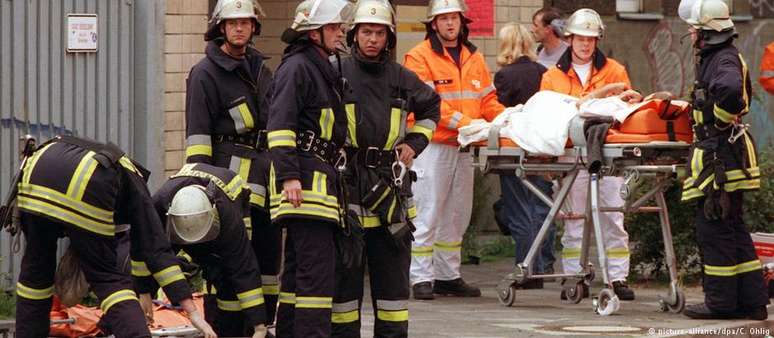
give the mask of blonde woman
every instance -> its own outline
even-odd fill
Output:
[[[527,28],[515,23],[508,23],[499,31],[499,53],[496,61],[501,68],[496,74],[494,82],[499,102],[509,107],[524,103],[539,90],[542,76],[547,69],[536,61],[536,51],[534,38]],[[549,210],[548,206],[529,191],[519,178],[513,175],[500,175],[502,196],[495,204],[495,210],[498,222],[507,227],[516,243],[515,259],[517,264],[523,261],[539,230]],[[553,273],[555,227],[553,223],[539,254],[533,263],[535,274]],[[528,180],[549,196],[552,192],[552,183],[539,176],[527,176]],[[543,279],[532,279],[517,286],[523,289],[538,289],[543,287]]]

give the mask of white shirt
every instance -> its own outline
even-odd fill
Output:
[[[588,62],[587,64],[582,65],[574,63],[572,63],[572,66],[575,72],[578,76],[581,82],[582,86],[584,86],[585,87],[590,75],[592,66],[592,62]]]

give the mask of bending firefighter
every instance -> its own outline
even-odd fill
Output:
[[[27,241],[17,285],[16,337],[30,338],[47,337],[49,332],[49,314],[52,304],[54,273],[57,263],[57,240],[66,236],[92,291],[97,297],[103,314],[100,325],[104,332],[119,337],[150,337],[143,311],[151,311],[150,288],[138,288],[143,304],[141,308],[130,274],[120,268],[117,248],[116,224],[130,224],[132,275],[155,279],[172,302],[178,303],[186,310],[193,324],[209,338],[216,336],[193,303],[187,282],[170,249],[166,234],[153,206],[145,181],[150,173],[130,159],[117,146],[65,136],[53,139],[39,147],[26,161],[18,187],[17,206],[21,213],[21,227]]]
[[[352,56],[342,61],[342,71],[352,90],[346,104],[348,131],[347,156],[349,160],[346,173],[349,211],[355,213],[364,229],[365,259],[370,278],[372,302],[375,313],[374,337],[408,337],[408,313],[410,252],[413,226],[410,222],[416,213],[411,196],[412,173],[409,169],[413,160],[429,143],[439,117],[440,97],[411,71],[392,61],[390,51],[396,44],[394,12],[387,0],[363,0],[358,3],[352,27],[346,41],[352,48]],[[342,264],[337,264],[337,280],[333,308],[333,337],[360,337],[360,311],[363,295],[365,264],[358,264],[348,269]],[[407,114],[412,111],[416,122],[411,129],[407,129]]]
[[[249,196],[251,192],[240,176],[227,169],[204,164],[185,164],[182,169],[168,180],[153,196],[153,202],[160,219],[167,225],[173,247],[176,251],[184,250],[192,262],[202,267],[208,290],[204,298],[214,298],[205,302],[205,317],[219,335],[227,337],[242,337],[251,335],[255,338],[266,337],[266,314],[258,264],[252,250],[245,224],[249,222]]]
[[[405,67],[415,72],[420,79],[437,92],[441,99],[440,120],[429,145],[416,160],[413,167],[418,177],[415,187],[415,198],[418,214],[414,222],[416,228],[410,275],[415,299],[433,299],[435,294],[474,297],[482,295],[479,289],[466,283],[460,276],[462,238],[470,222],[473,194],[474,172],[471,153],[461,152],[457,140],[458,128],[492,119],[505,109],[497,100],[490,73],[483,56],[468,39],[468,24],[472,21],[464,15],[466,7],[462,0],[431,0],[425,22],[427,32],[426,39],[407,53],[405,59]]]
[[[568,20],[565,35],[569,37],[570,46],[560,58],[542,77],[541,90],[548,90],[578,97],[584,97],[597,90],[612,84],[629,89],[631,85],[626,69],[618,62],[605,56],[598,47],[599,40],[603,37],[604,25],[598,13],[593,10],[584,8],[573,13]],[[600,218],[608,264],[608,271],[615,294],[622,300],[635,300],[634,292],[628,288],[626,281],[629,271],[630,258],[628,246],[628,234],[623,226],[624,214],[619,212],[605,212],[600,214]],[[585,219],[567,219],[562,239],[563,248],[562,259],[564,273],[575,274],[581,271],[580,260],[584,223]],[[581,170],[571,189],[568,202],[573,213],[577,215],[584,215],[588,202],[589,172]],[[624,203],[619,193],[624,178],[607,176],[599,181],[601,207],[621,207]],[[632,90],[624,94],[637,100],[642,96]],[[588,286],[584,286],[583,297],[588,297]],[[566,300],[566,293],[562,291],[561,298]]]
[[[743,192],[758,189],[760,185],[760,175],[754,142],[741,118],[748,113],[751,97],[751,81],[746,63],[733,43],[737,35],[726,4],[719,0],[681,1],[679,16],[688,23],[696,54],[696,79],[692,94],[693,108],[692,120],[695,139],[690,159],[690,176],[684,181],[682,201],[697,201],[696,218],[697,238],[703,262],[703,286],[705,294],[704,303],[687,306],[683,314],[696,319],[746,318],[764,321],[767,317],[768,295],[761,268],[749,233],[743,221]]]
[[[344,82],[328,58],[338,59],[337,48],[343,41],[342,24],[346,22],[351,6],[346,0],[307,0],[298,5],[293,25],[283,33],[282,40],[288,44],[276,73],[272,91],[271,114],[268,121],[268,145],[273,159],[269,175],[270,209],[272,220],[286,228],[285,256],[277,323],[277,336],[282,337],[329,337],[331,333],[331,312],[334,289],[335,252],[334,237],[341,223],[343,199],[339,172],[346,160],[340,153],[346,138],[346,115],[342,98],[344,94]]]
[[[251,42],[252,37],[260,34],[261,26],[257,16],[263,12],[257,2],[252,0],[219,0],[213,12],[211,26],[205,35],[206,45],[206,56],[191,69],[187,82],[186,115],[187,141],[186,155],[188,163],[204,163],[228,169],[240,175],[250,188],[250,223],[246,224],[253,251],[258,260],[266,305],[267,323],[271,324],[274,320],[278,295],[278,281],[281,247],[281,229],[270,221],[266,194],[270,161],[267,149],[266,130],[272,74],[265,62],[265,58]]]

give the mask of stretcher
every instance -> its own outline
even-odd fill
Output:
[[[584,283],[587,287],[597,274],[602,276],[604,287],[592,301],[593,310],[600,315],[608,315],[620,310],[620,303],[614,292],[607,271],[607,259],[600,221],[600,212],[659,212],[666,262],[670,279],[669,294],[660,296],[661,311],[679,313],[685,308],[685,297],[677,282],[677,266],[664,191],[678,178],[684,176],[689,153],[689,144],[683,141],[653,141],[642,143],[606,143],[603,148],[603,165],[600,173],[590,174],[588,202],[585,215],[573,215],[562,211],[562,207],[580,170],[587,170],[586,161],[588,151],[585,146],[571,146],[565,150],[564,156],[551,157],[529,154],[508,139],[498,139],[491,136],[485,145],[471,146],[475,156],[474,165],[486,173],[515,175],[523,179],[527,175],[548,175],[559,179],[560,187],[553,197],[545,194],[526,179],[521,181],[533,193],[549,206],[550,210],[529,250],[524,262],[517,265],[512,273],[507,274],[497,286],[499,302],[510,307],[516,299],[518,283],[531,279],[561,278],[565,280],[564,289],[569,302],[578,303],[582,300]],[[573,218],[586,219],[583,232],[580,262],[582,269],[579,274],[534,274],[533,265],[551,224],[559,218]],[[613,208],[601,207],[599,201],[599,180],[604,176],[621,176],[625,178],[620,192],[625,204],[621,207]],[[597,269],[589,261],[592,230],[595,238],[599,264]],[[646,179],[652,181],[649,190],[638,193],[638,189]],[[607,141],[623,139],[620,133],[609,133]]]

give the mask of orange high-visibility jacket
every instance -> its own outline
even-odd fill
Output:
[[[571,56],[571,49],[568,48],[564,55],[561,57],[556,66],[550,68],[543,76],[541,83],[541,90],[549,90],[577,97],[582,97],[597,89],[612,83],[622,82],[626,84],[626,89],[631,88],[631,83],[626,70],[624,66],[612,59],[606,57],[598,48],[594,54],[592,68],[589,81],[583,86],[577,74],[572,67]]]
[[[759,80],[760,83],[765,90],[772,95],[774,95],[774,42],[771,42],[766,48],[763,55],[761,62],[761,72]]]
[[[433,136],[432,142],[454,145],[460,145],[457,141],[458,128],[468,125],[474,119],[483,119],[490,121],[503,111],[504,107],[497,100],[495,89],[492,83],[492,76],[481,53],[476,51],[476,47],[468,42],[462,44],[459,68],[454,60],[434,34],[416,46],[406,54],[404,66],[416,73],[418,77],[437,92],[441,98],[441,117]]]

